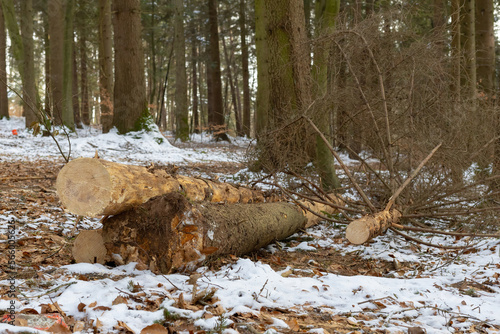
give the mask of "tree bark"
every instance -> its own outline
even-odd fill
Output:
[[[479,90],[490,99],[494,91],[495,59],[495,47],[494,24],[494,8],[492,0],[476,0],[475,24],[477,57],[477,78]]]
[[[114,14],[115,18],[114,25],[115,67],[115,76],[113,118],[113,125],[117,127],[119,133],[126,133],[132,131],[136,131],[144,128],[144,118],[150,116],[147,107],[144,66],[144,58],[142,44],[142,30],[141,21],[140,0],[114,0]]]
[[[33,123],[38,121],[38,97],[35,78],[33,35],[33,17],[34,19],[33,11],[32,0],[23,0],[21,3],[21,33],[23,44],[23,66],[24,70],[23,87],[23,113],[25,117],[25,123],[26,127],[31,127]]]
[[[210,260],[223,255],[241,255],[258,249],[276,240],[286,238],[301,229],[316,224],[321,219],[309,217],[298,205],[283,202],[267,203],[220,205],[212,203],[194,203],[178,192],[173,192],[152,199],[141,206],[103,220],[103,231],[86,231],[80,243],[80,235],[75,243],[88,245],[73,251],[74,257],[82,262],[95,262],[114,261],[118,264],[137,262],[144,268],[165,273],[181,270],[192,270]],[[102,258],[101,232],[103,242],[107,252],[106,258]],[[328,212],[333,213],[334,209],[321,207]]]
[[[3,11],[1,4],[0,5],[0,118],[9,118],[9,111],[7,91],[7,83],[6,60],[6,32]]]
[[[243,187],[239,188],[223,183],[218,183],[208,180],[172,175],[163,170],[157,170],[151,171],[144,167],[125,165],[100,159],[81,158],[70,161],[59,173],[56,184],[57,192],[65,208],[72,213],[85,216],[114,215],[146,202],[153,197],[172,192],[183,192],[188,199],[195,201],[208,201],[218,203],[237,203],[260,202],[265,201],[262,192],[248,189]]]
[[[246,40],[247,32],[245,16],[245,0],[240,0],[240,6],[239,19],[240,29],[241,49],[242,65],[243,105],[243,132],[249,139],[251,136],[250,94],[249,75],[249,57],[248,48]]]
[[[385,233],[388,228],[394,223],[398,223],[401,213],[394,209],[390,210],[385,210],[377,213],[364,216],[362,218],[352,221],[348,226],[346,230],[346,237],[352,244],[362,244],[381,234]]]
[[[175,34],[174,43],[175,65],[175,118],[176,122],[175,137],[183,142],[189,139],[188,107],[187,86],[186,61],[184,23],[183,16],[184,12],[182,0],[173,0],[175,14],[174,27]]]
[[[60,0],[49,0],[48,3],[49,39],[50,47],[50,73],[51,109],[55,124],[62,125],[63,95],[63,50],[64,28],[64,14],[63,5]]]
[[[268,122],[270,106],[270,101],[269,96],[270,92],[269,75],[269,48],[268,48],[266,28],[268,23],[268,14],[265,5],[265,0],[255,0],[256,31],[255,34],[256,54],[257,62],[257,84],[258,82],[256,101],[256,112],[255,133],[257,137],[265,132]]]
[[[111,24],[111,0],[99,0],[99,91],[100,99],[101,121],[103,133],[108,133],[112,126],[113,116],[113,103],[112,99],[113,95],[113,70]]]
[[[197,133],[201,132],[199,119],[198,96],[198,78],[197,63],[198,59],[197,50],[197,33],[196,24],[192,18],[190,23],[191,41],[191,50],[192,86],[192,125],[191,132]]]
[[[212,105],[211,112],[209,112],[208,119],[209,126],[220,128],[225,125],[223,101],[222,96],[222,88],[220,64],[219,36],[218,29],[218,12],[217,8],[218,2],[215,0],[208,0],[209,28],[209,63],[208,65],[210,69],[210,79],[207,83],[211,85],[210,91],[210,95],[212,95]],[[216,138],[228,140],[227,135],[225,134],[221,134]]]
[[[72,97],[73,63],[73,57],[74,35],[73,27],[74,17],[74,7],[75,5],[74,0],[66,0],[65,4],[64,19],[64,29],[63,52],[62,93],[63,103],[62,118],[63,124],[73,130],[74,130],[75,126]]]

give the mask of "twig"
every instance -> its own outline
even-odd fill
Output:
[[[411,231],[426,232],[438,234],[455,236],[464,237],[468,236],[475,237],[500,237],[500,233],[494,234],[485,234],[465,233],[442,231],[430,228],[426,228],[414,227],[396,224],[392,224],[392,226],[398,228]]]
[[[311,119],[305,115],[301,115],[313,128],[320,136],[340,165],[363,200],[365,202],[372,212],[376,212],[377,210],[368,198],[359,185],[355,180],[349,170],[345,165],[340,157],[328,141],[323,134],[317,127]]]
[[[164,275],[161,276],[166,279],[172,286],[178,290],[180,290],[174,283],[169,280],[169,278]]]
[[[264,284],[258,294],[256,294],[253,296],[255,301],[258,301],[258,298],[261,294],[268,282],[268,280],[267,278]]]
[[[439,143],[429,154],[419,165],[405,181],[396,191],[391,197],[388,202],[385,208],[385,211],[389,211],[392,206],[397,198],[401,193],[418,174],[420,171],[429,160],[439,148],[442,144],[443,143]]]
[[[440,245],[429,243],[417,238],[412,237],[408,235],[397,230],[391,226],[392,227],[388,227],[395,233],[403,237],[408,240],[431,247],[437,248],[448,249],[466,249],[471,247],[469,246],[452,246]]]
[[[500,206],[496,206],[494,207],[478,208],[474,209],[470,209],[463,211],[452,211],[436,212],[432,213],[412,214],[406,214],[401,216],[401,218],[419,218],[426,217],[428,218],[444,216],[455,216],[466,215],[483,212],[490,211],[500,211]]]

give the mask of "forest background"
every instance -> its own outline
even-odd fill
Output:
[[[460,185],[465,170],[473,165],[479,176],[487,178],[497,174],[500,167],[500,130],[497,103],[498,75],[496,66],[495,9],[492,0],[375,1],[306,0],[254,1],[179,1],[100,0],[98,4],[85,0],[1,0],[0,31],[0,116],[25,115],[26,126],[50,132],[53,126],[63,124],[71,130],[84,124],[101,127],[104,133],[115,127],[122,134],[156,123],[163,130],[173,130],[176,139],[187,141],[191,132],[211,131],[217,139],[229,140],[228,134],[258,138],[254,167],[269,170],[302,171],[311,161],[326,190],[340,187],[328,145],[344,150],[357,159],[363,151],[379,159],[388,173],[388,181],[381,180],[387,192],[383,197],[388,198],[402,182],[399,171],[411,171],[438,143],[443,144],[434,158],[440,176]],[[498,189],[494,177],[488,183]]]

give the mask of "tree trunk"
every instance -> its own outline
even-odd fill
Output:
[[[153,197],[171,192],[182,191],[188,199],[195,201],[209,201],[219,203],[234,203],[263,202],[264,198],[261,191],[254,191],[247,188],[237,188],[225,183],[218,183],[207,180],[177,175],[171,175],[163,170],[149,170],[144,167],[125,165],[100,159],[80,158],[70,161],[59,173],[56,184],[58,194],[64,207],[72,213],[85,216],[114,215],[146,202]]]
[[[78,88],[78,73],[76,44],[73,49],[72,56],[73,60],[72,73],[73,76],[72,81],[72,104],[74,116],[75,123],[77,128],[82,128],[82,123],[80,111],[80,104]]]
[[[451,88],[454,93],[456,97],[456,101],[460,103],[461,97],[461,51],[461,36],[460,13],[460,0],[451,0],[451,26],[452,30],[451,53],[452,73],[453,83]]]
[[[108,133],[112,126],[113,116],[113,103],[112,99],[113,95],[113,67],[111,25],[111,0],[99,0],[99,87],[101,118],[100,120],[102,125],[103,133]]]
[[[211,203],[193,203],[179,192],[173,192],[152,199],[143,205],[104,220],[102,230],[86,231],[76,239],[73,254],[77,262],[103,263],[107,261],[113,261],[118,264],[137,262],[144,268],[157,272],[168,273],[179,270],[192,270],[209,260],[225,255],[241,255],[258,249],[274,241],[286,238],[299,230],[316,224],[321,220],[317,217],[309,215],[296,205],[284,202],[222,205]],[[334,209],[320,205],[317,209],[314,204],[308,203],[314,209],[334,213]]]
[[[371,215],[366,215],[359,219],[352,221],[348,226],[346,230],[346,237],[352,244],[362,244],[381,234],[385,233],[388,228],[394,223],[398,223],[401,213],[394,209],[376,213]]]
[[[229,86],[231,93],[231,99],[233,106],[235,116],[236,128],[236,132],[238,136],[243,136],[241,120],[240,114],[240,110],[238,105],[236,89],[236,85],[234,81],[232,69],[232,56],[233,55],[229,56],[227,48],[224,36],[222,39],[224,55],[226,62],[227,77]]]
[[[6,32],[3,11],[1,4],[0,5],[0,118],[9,118],[9,111],[7,91],[7,86],[6,57]]]
[[[246,27],[245,12],[245,0],[240,0],[240,9],[239,16],[240,32],[241,46],[242,68],[242,75],[243,83],[242,81],[243,91],[243,132],[249,139],[251,136],[251,119],[250,104],[249,65],[249,58],[248,47],[246,41],[247,31]]]
[[[197,63],[198,59],[197,52],[197,36],[195,23],[191,21],[191,41],[192,45],[191,52],[192,81],[192,113],[193,113],[192,117],[193,121],[192,132],[196,133],[200,133],[201,131],[199,119],[198,104],[198,80]]]
[[[490,99],[494,91],[495,59],[495,47],[494,24],[494,10],[493,2],[490,0],[476,0],[475,24],[477,57],[477,78],[479,90]]]
[[[183,142],[189,140],[188,106],[187,89],[186,61],[184,24],[183,15],[184,13],[182,0],[173,0],[175,14],[174,27],[175,34],[174,41],[175,67],[175,116],[176,122],[175,137]]]
[[[62,116],[63,124],[73,130],[75,126],[74,119],[72,95],[73,63],[73,57],[74,35],[73,26],[74,12],[74,0],[66,0],[65,4],[64,25],[63,55],[63,70],[62,85],[63,105]]]
[[[463,67],[465,71],[462,73],[461,80],[461,85],[464,93],[464,97],[470,102],[473,109],[475,105],[477,77],[476,72],[476,60],[475,27],[475,0],[461,0],[460,5],[461,3],[460,12],[461,10],[460,24],[461,34],[460,38],[461,48],[463,52]]]
[[[88,84],[88,74],[87,65],[88,61],[87,52],[87,30],[85,22],[81,22],[80,31],[79,45],[80,61],[80,85],[81,107],[81,121],[86,125],[90,125],[90,121],[91,117],[90,112]],[[82,6],[84,6],[85,2],[82,2]],[[83,7],[82,11],[87,8]]]
[[[256,31],[255,34],[256,54],[257,60],[257,84],[258,82],[256,101],[256,112],[255,133],[257,137],[265,132],[267,127],[270,107],[270,101],[269,96],[270,92],[269,73],[269,50],[267,40],[267,35],[266,28],[268,24],[268,12],[266,11],[265,0],[255,0]]]
[[[115,69],[114,104],[113,113],[113,125],[117,127],[119,133],[126,133],[130,131],[136,131],[144,128],[144,122],[146,117],[150,117],[147,107],[144,66],[144,58],[142,46],[140,0],[114,0],[114,13],[115,19],[114,23]]]
[[[50,66],[51,106],[52,114],[55,124],[62,124],[63,96],[63,50],[64,28],[64,13],[63,6],[60,0],[49,0],[48,3],[49,39],[50,47]]]
[[[23,66],[24,70],[23,87],[23,113],[25,117],[25,123],[26,127],[31,127],[33,123],[38,121],[39,117],[38,112],[38,103],[37,99],[38,97],[35,80],[34,54],[33,39],[33,20],[34,16],[33,11],[32,0],[23,0],[21,3],[21,33],[23,44]]]
[[[208,66],[210,67],[210,81],[208,82],[211,86],[209,93],[212,95],[212,109],[208,116],[209,116],[208,123],[217,130],[222,130],[225,124],[222,92],[222,88],[220,64],[219,37],[218,28],[218,14],[217,8],[218,2],[215,0],[208,0],[209,38],[209,62]],[[228,140],[227,134],[221,132],[216,138],[221,139]]]
[[[331,191],[340,187],[340,183],[336,174],[334,163],[334,159],[325,142],[321,139],[319,135],[316,135],[316,158],[315,156],[316,167],[321,178],[321,184],[323,189],[327,191]],[[312,76],[314,81],[317,86],[315,90],[315,100],[320,101],[327,96],[330,50],[328,43],[318,44],[314,52],[314,60],[312,72]],[[332,33],[335,28],[336,18],[338,14],[340,6],[340,0],[324,0],[316,2],[315,15],[316,20],[315,24],[317,33],[316,37],[325,36]],[[314,120],[321,132],[328,138],[330,137],[329,116],[330,106],[326,107],[325,103],[317,103],[319,110],[316,110]]]
[[[260,248],[276,240],[286,238],[305,226],[307,220],[298,206],[286,203],[237,204],[231,205],[201,204],[191,204],[185,197],[178,193],[171,193],[152,200],[138,208],[113,217],[104,222],[102,235],[108,254],[119,254],[113,259],[119,259],[126,263],[134,261],[147,265],[151,270],[166,273],[181,270],[192,270],[206,261],[228,254],[241,255]]]

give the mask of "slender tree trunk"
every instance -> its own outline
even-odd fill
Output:
[[[62,114],[63,124],[73,130],[75,126],[72,99],[73,59],[74,33],[73,27],[74,13],[74,0],[66,0],[64,23],[63,57],[63,85],[62,89],[63,97],[63,107]]]
[[[225,124],[224,111],[222,95],[222,88],[220,64],[219,37],[218,28],[218,12],[217,8],[218,2],[215,0],[208,0],[209,28],[209,54],[210,80],[211,87],[210,94],[212,94],[213,102],[211,113],[209,116],[209,126],[223,127]],[[224,139],[228,140],[227,134],[220,134],[217,139]]]
[[[192,82],[192,113],[193,123],[192,132],[197,133],[201,132],[199,120],[198,103],[198,82],[197,63],[198,59],[197,52],[197,45],[196,28],[194,22],[191,22],[191,50]]]
[[[3,12],[2,6],[0,4],[0,118],[9,118],[9,112],[7,90],[7,83],[6,60],[6,31]]]
[[[269,50],[267,40],[267,34],[266,30],[268,19],[268,14],[266,10],[266,0],[255,0],[255,5],[256,27],[255,37],[257,61],[257,80],[258,84],[256,100],[256,112],[255,133],[257,137],[265,132],[268,125],[269,112],[270,108],[269,103],[270,86],[269,81]]]
[[[32,0],[23,0],[21,3],[21,34],[23,42],[23,66],[24,70],[23,87],[23,113],[25,117],[25,123],[26,127],[31,127],[33,123],[38,121],[38,112],[37,93],[35,81],[34,53],[33,44],[33,11]]]
[[[477,79],[479,90],[490,99],[494,91],[495,59],[495,47],[494,24],[494,10],[493,1],[489,0],[476,0],[475,24],[477,57]]]
[[[460,0],[451,0],[452,39],[451,44],[451,53],[452,71],[453,85],[452,89],[456,97],[456,101],[460,103],[461,97],[461,38],[460,9]]]
[[[64,29],[64,9],[60,0],[48,0],[49,39],[50,45],[50,71],[51,109],[55,124],[62,124],[63,96],[63,51]]]
[[[175,137],[183,142],[189,140],[188,106],[187,89],[186,59],[185,53],[185,39],[183,13],[183,0],[174,0],[175,19],[174,28],[175,32],[174,45],[176,77],[175,84],[175,112],[176,122]]]
[[[112,99],[113,95],[113,70],[111,22],[111,0],[99,0],[99,91],[100,99],[101,121],[103,133],[108,133],[112,126],[113,114],[113,103]]]
[[[115,67],[114,106],[113,124],[121,134],[131,131],[139,130],[145,127],[144,121],[149,115],[147,104],[144,68],[144,56],[142,46],[142,30],[141,21],[140,0],[114,0],[114,11],[115,19],[114,23]]]
[[[470,102],[473,109],[475,104],[477,78],[476,71],[475,26],[475,0],[461,0],[461,19],[461,37],[460,41],[463,52],[464,59],[463,68],[466,70],[462,73],[462,77],[461,81],[463,90],[465,94],[465,98]]]
[[[79,49],[80,57],[80,86],[81,108],[81,122],[86,125],[90,125],[90,112],[88,84],[88,72],[87,65],[88,61],[87,52],[87,30],[84,22],[80,27]]]
[[[155,100],[157,84],[156,55],[155,33],[156,25],[155,18],[156,4],[156,0],[151,0],[151,27],[152,27],[150,35],[151,36],[150,40],[150,44],[151,48],[150,51],[151,67],[149,91],[150,96],[149,97],[149,104],[153,104]]]
[[[76,45],[75,45],[72,53],[73,57],[73,65],[72,70],[73,68],[72,75],[73,75],[72,82],[72,101],[74,116],[75,123],[77,128],[82,128],[82,124],[80,112],[80,104],[78,88],[78,75],[77,56]]]
[[[222,39],[224,54],[226,61],[227,72],[227,76],[229,87],[231,91],[231,98],[234,110],[236,126],[236,132],[238,136],[243,136],[242,126],[241,123],[240,110],[237,102],[236,91],[232,70],[232,63],[231,58],[228,54],[228,52],[224,36]]]
[[[51,110],[52,105],[51,82],[50,61],[50,57],[51,51],[50,53],[49,30],[49,14],[45,12],[43,16],[42,14],[44,33],[44,54],[45,52],[44,61],[45,87],[44,112],[45,116],[52,116],[52,108]],[[48,9],[48,0],[44,0],[44,3]]]
[[[246,41],[247,31],[246,27],[245,12],[245,0],[240,0],[240,11],[239,15],[241,46],[242,68],[243,80],[242,84],[243,88],[243,132],[249,139],[251,136],[251,117],[250,104],[249,65],[248,58],[249,60],[248,47]]]

